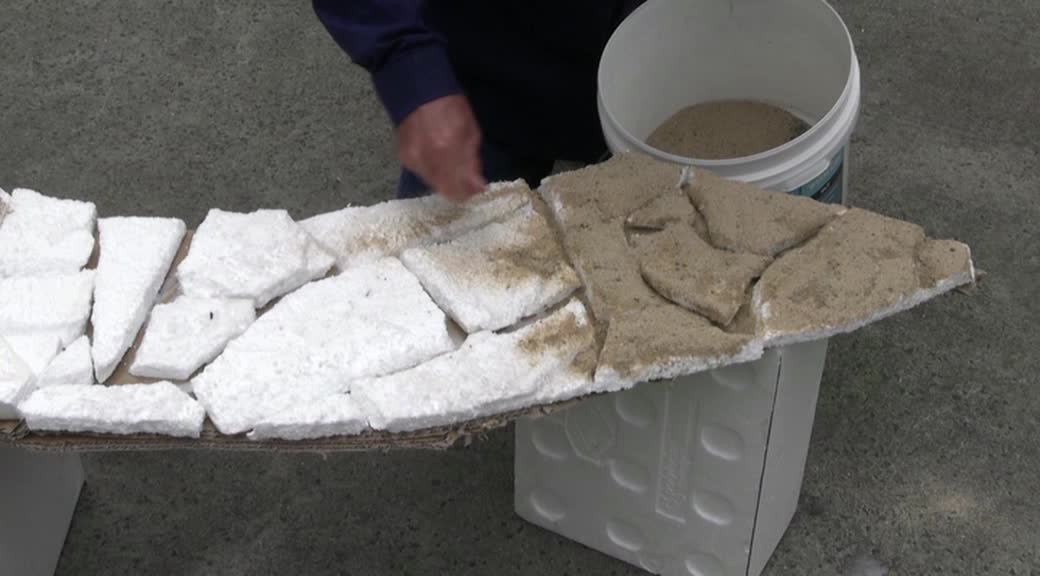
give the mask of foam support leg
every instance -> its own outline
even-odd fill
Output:
[[[538,419],[521,419],[516,422],[515,503],[517,514],[531,522],[614,557],[664,576],[759,576],[790,522],[798,502],[827,344],[826,340],[769,350],[761,360],[670,381],[644,383],[631,390],[590,399],[566,411]]]
[[[52,454],[34,453],[10,446],[0,444],[0,573],[22,576],[52,576],[56,568],[82,486],[84,476],[80,457],[75,454]]]

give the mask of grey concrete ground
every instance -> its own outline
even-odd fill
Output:
[[[864,73],[864,109],[853,151],[852,185],[856,204],[924,224],[932,234],[967,240],[989,276],[977,296],[952,296],[833,342],[820,401],[800,509],[769,570],[770,575],[900,574],[1040,575],[1040,303],[1040,152],[1040,5],[1032,0],[840,0],[837,5],[855,35]],[[283,206],[297,216],[388,197],[396,174],[389,130],[363,74],[349,66],[302,1],[251,2],[78,0],[65,2],[4,0],[0,9],[0,186],[26,185],[54,194],[95,200],[102,214],[175,215],[197,224],[209,206],[242,209]],[[521,522],[511,511],[511,435],[506,429],[469,448],[446,452],[316,456],[206,453],[108,454],[86,458],[89,479],[58,571],[63,576],[135,574],[604,574],[629,575],[639,571]]]

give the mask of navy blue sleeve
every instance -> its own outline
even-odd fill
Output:
[[[421,0],[313,0],[315,12],[336,42],[354,62],[369,71],[377,93],[395,125],[424,103],[448,95],[462,93],[447,55],[443,39],[425,24],[421,12]]]

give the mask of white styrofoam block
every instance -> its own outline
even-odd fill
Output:
[[[580,370],[570,366],[565,366],[544,377],[537,385],[535,395],[530,404],[534,406],[551,404],[598,392],[590,370]]]
[[[199,437],[205,417],[205,412],[201,405],[170,382],[159,382],[152,384],[133,384],[110,386],[57,386],[37,390],[19,406],[29,428],[38,431],[87,432],[124,435],[144,433],[180,437]]]
[[[65,348],[47,367],[37,380],[37,388],[43,388],[53,386],[86,385],[94,384],[93,364],[89,338],[84,335]]]
[[[194,391],[219,429],[228,435],[249,431],[265,419],[298,405],[338,392],[350,380],[408,368],[455,347],[445,314],[435,305],[412,274],[397,259],[386,259],[307,285],[285,297],[227,346],[225,352],[193,379]]]
[[[368,421],[360,405],[348,394],[335,394],[295,405],[283,411],[263,419],[256,424],[249,437],[256,440],[271,439],[299,440],[358,434],[368,428]]]
[[[577,353],[588,346],[593,330],[573,338],[566,334],[569,326],[587,327],[589,321],[585,308],[577,299],[545,317],[509,333],[482,332],[470,335],[459,350],[433,359],[414,368],[380,377],[359,380],[349,384],[350,395],[365,408],[371,428],[396,432],[437,427],[519,409],[532,402],[543,379],[571,362]],[[547,342],[532,349],[526,345],[534,339]]]
[[[786,526],[798,496],[823,358],[818,342],[795,349],[769,350],[761,360],[667,381],[643,383],[630,390],[592,397],[568,409],[538,418],[522,418],[516,422],[515,477],[515,508],[520,516],[545,528],[651,572],[668,576],[758,576],[751,561],[768,557]]]
[[[531,206],[516,211],[506,222],[494,223],[462,235],[447,243],[404,250],[401,261],[415,274],[434,300],[468,333],[505,328],[524,318],[534,315],[563,300],[580,286],[577,275],[569,265],[548,224]]]
[[[34,390],[34,379],[32,371],[12,349],[4,338],[0,337],[0,420],[19,419],[18,405]]]
[[[32,276],[48,274],[70,274],[78,271],[87,263],[94,248],[93,230],[96,218],[96,206],[92,203],[47,197],[29,189],[15,189],[5,204],[7,213],[0,226],[0,277],[11,276]]]
[[[92,354],[98,383],[108,379],[134,341],[157,297],[186,231],[185,223],[179,219],[161,218],[117,217],[99,219],[100,255],[95,286],[95,302],[92,315],[93,336]]]
[[[215,298],[243,298],[253,300],[255,308],[261,308],[274,299],[298,288],[309,281],[324,275],[333,264],[333,259],[283,210],[260,210],[249,213],[235,213],[212,208],[194,234],[188,254],[177,270],[177,276],[182,292],[188,296]]]
[[[251,299],[217,299],[182,296],[170,303],[157,305],[152,311],[140,345],[137,350],[130,372],[133,376],[180,381],[187,380],[198,368],[217,357],[229,341],[240,335],[255,321],[256,315]]]
[[[0,278],[0,334],[6,335],[39,332],[51,332],[60,334],[63,346],[69,344],[84,333],[90,316],[95,277],[95,271],[86,270],[67,275],[51,275],[45,276]]]
[[[4,337],[10,346],[28,367],[36,378],[40,376],[58,354],[62,346],[60,334],[52,332],[32,332],[26,333],[5,334]]]
[[[463,204],[457,204],[435,195],[421,198],[389,201],[371,206],[346,208],[312,217],[300,223],[315,240],[335,256],[338,270],[344,270],[390,256],[397,256],[407,248],[447,241],[492,222],[503,220],[516,210],[530,202],[529,190],[522,181],[492,184],[487,191]]]

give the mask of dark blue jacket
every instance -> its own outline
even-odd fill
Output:
[[[313,0],[316,13],[336,41],[356,63],[368,70],[381,100],[395,125],[424,102],[450,94],[465,93],[473,106],[485,137],[515,154],[592,161],[605,151],[596,108],[596,74],[601,51],[616,26],[642,0]]]

